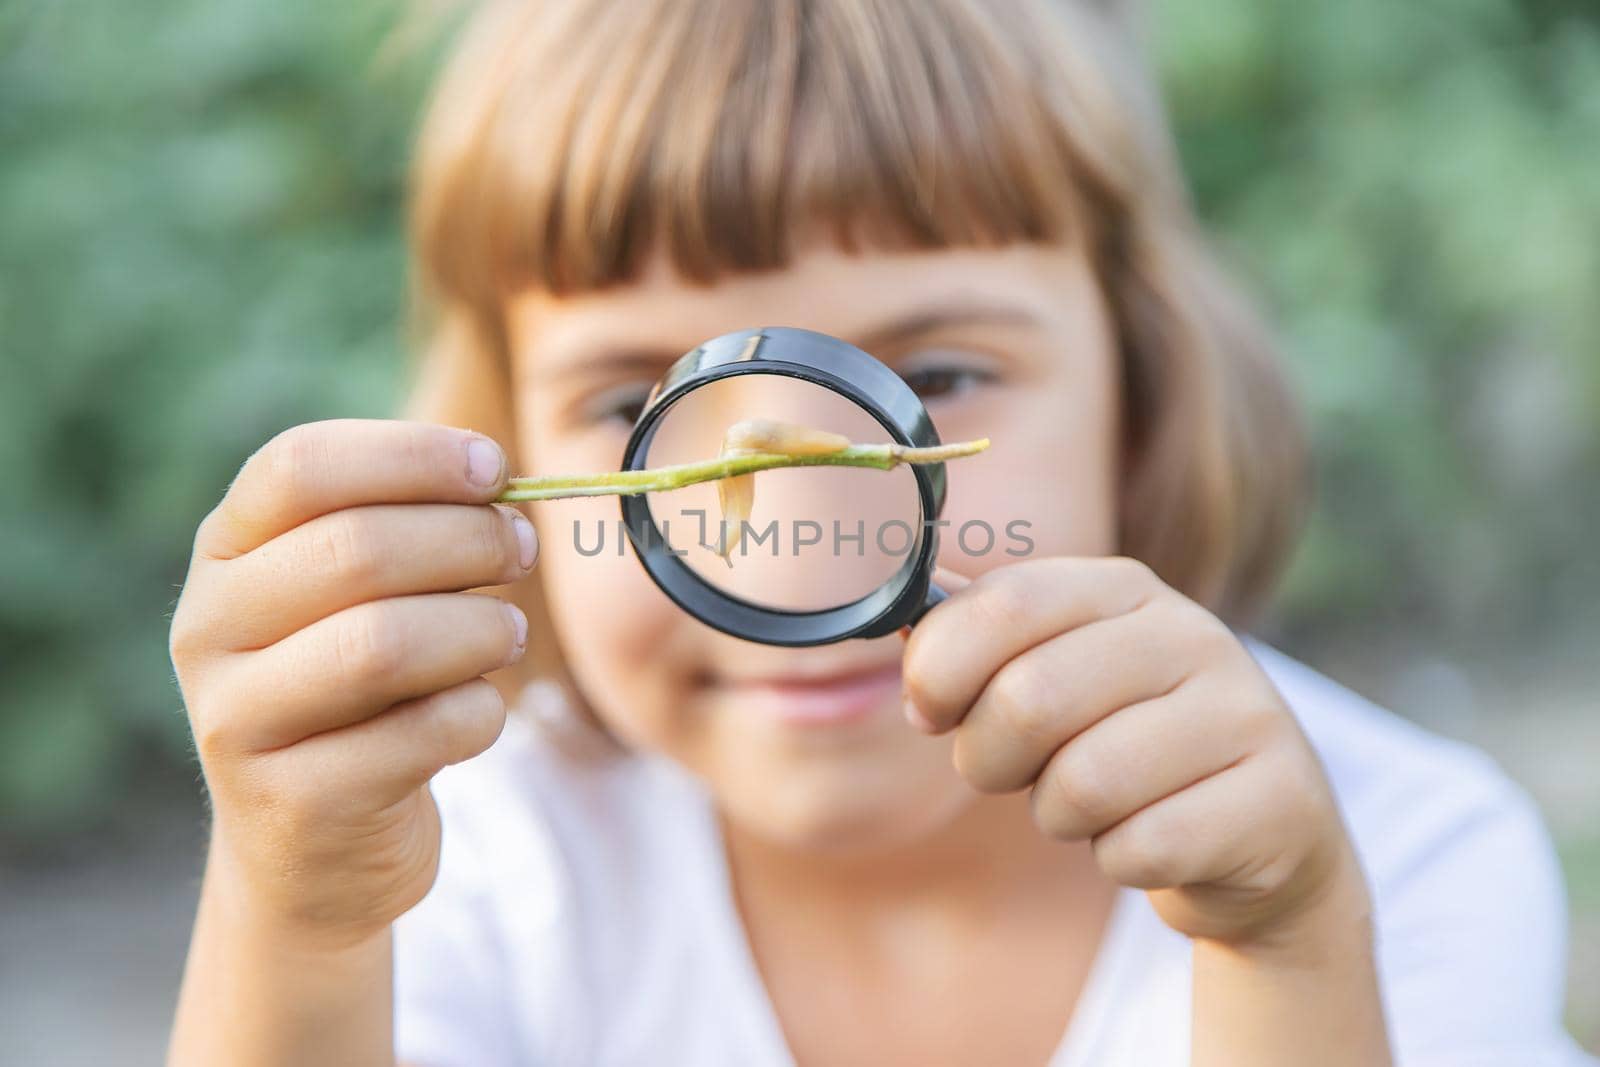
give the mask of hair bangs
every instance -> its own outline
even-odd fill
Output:
[[[784,267],[802,236],[819,229],[845,248],[922,248],[1078,239],[1098,213],[1092,202],[1108,184],[1069,126],[1073,108],[1059,97],[1039,55],[1026,55],[1030,34],[999,33],[983,6],[958,0],[857,0],[615,0],[609,4],[502,0],[473,23],[440,85],[418,153],[413,225],[424,281],[442,297],[486,308],[527,286],[563,293],[600,288],[636,277],[653,251],[662,250],[682,276],[707,282],[724,273]]]

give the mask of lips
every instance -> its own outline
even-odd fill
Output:
[[[896,663],[829,674],[779,675],[728,680],[723,683],[724,692],[740,707],[752,713],[768,714],[788,724],[809,727],[835,726],[863,719],[876,710],[897,702],[901,680],[900,663]]]

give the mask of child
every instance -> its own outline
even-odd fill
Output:
[[[212,800],[213,838],[169,1062],[176,1065],[853,1064],[1540,1066],[1579,1056],[1560,1028],[1564,901],[1549,840],[1526,796],[1481,755],[1410,726],[1246,635],[1292,538],[1302,501],[1301,437],[1270,349],[1196,232],[1149,83],[1120,24],[1090,0],[502,0],[474,13],[435,100],[419,154],[413,235],[436,329],[410,422],[335,421],[290,429],[251,458],[199,532],[171,643]],[[1027,521],[1031,554],[941,552],[949,598],[904,636],[792,650],[738,642],[678,612],[627,556],[581,554],[572,532],[616,517],[614,499],[489,507],[510,474],[613,469],[648,387],[675,355],[729,329],[803,325],[862,344],[919,391],[945,440],[992,436],[990,451],[949,465],[948,520]]]

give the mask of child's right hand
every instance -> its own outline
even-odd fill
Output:
[[[500,693],[481,676],[521,658],[528,628],[523,612],[494,595],[464,591],[511,582],[528,574],[538,553],[532,525],[512,508],[492,505],[509,475],[500,446],[480,434],[423,423],[339,420],[298,426],[281,434],[247,460],[224,498],[199,526],[186,583],[174,616],[169,645],[213,805],[212,843],[205,892],[222,894],[228,912],[333,943],[358,941],[380,931],[425,895],[436,874],[439,820],[425,783],[441,768],[484,751],[500,733],[506,713]]]

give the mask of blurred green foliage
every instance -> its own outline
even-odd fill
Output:
[[[423,71],[382,66],[373,56],[392,20],[382,5],[230,0],[40,1],[0,5],[0,423],[0,545],[0,837],[60,835],[96,822],[150,770],[171,771],[187,761],[186,729],[166,653],[166,631],[195,527],[251,450],[288,424],[340,414],[383,415],[395,404],[401,359],[402,242],[398,227],[405,159]]]
[[[1513,650],[1552,640],[1572,649],[1593,644],[1600,579],[1590,549],[1600,528],[1600,8],[1590,0],[1350,0],[1306,7],[1257,0],[1162,1],[1153,20],[1169,103],[1199,203],[1251,276],[1266,287],[1311,414],[1319,461],[1320,506],[1285,595],[1284,623],[1304,631],[1409,629],[1465,647],[1509,643]]]
[[[248,453],[282,427],[313,418],[392,411],[404,365],[401,178],[428,60],[382,61],[394,4],[224,0],[7,0],[0,4],[0,703],[0,842],[46,841],[101,822],[147,776],[193,766],[164,640],[194,529]],[[1600,600],[1586,549],[1600,524],[1600,312],[1600,19],[1591,0],[1348,1],[1307,7],[1262,0],[1171,1],[1150,11],[1170,103],[1200,205],[1274,303],[1312,408],[1321,462],[1322,503],[1277,624],[1310,635],[1392,628],[1531,642]]]

